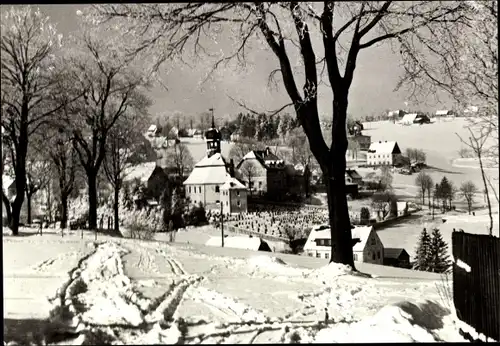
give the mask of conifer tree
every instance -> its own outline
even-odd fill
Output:
[[[446,242],[443,239],[439,229],[434,227],[431,238],[430,257],[430,271],[437,273],[445,273],[449,271],[450,267],[449,255],[447,254],[448,246]]]
[[[413,268],[414,270],[425,271],[429,271],[430,267],[431,243],[431,238],[425,227],[420,236],[418,244],[416,251],[416,256]]]

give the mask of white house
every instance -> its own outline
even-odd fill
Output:
[[[383,265],[384,253],[384,247],[376,232],[372,226],[356,226],[351,230],[353,242],[353,251],[354,261]],[[311,231],[304,247],[304,253],[309,256],[313,257],[329,259],[331,248],[331,242],[330,227],[327,225],[315,226]]]
[[[393,165],[396,157],[401,155],[401,151],[396,141],[380,141],[371,143],[370,147],[367,153],[367,165],[374,165],[372,166],[381,165]]]
[[[400,122],[403,125],[421,124],[424,123],[430,123],[430,120],[428,116],[424,114],[412,113],[404,115],[404,116]]]

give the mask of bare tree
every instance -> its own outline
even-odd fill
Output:
[[[89,205],[89,229],[97,229],[97,207],[98,203],[97,188],[98,177],[106,152],[106,145],[109,134],[118,120],[124,117],[128,111],[145,112],[150,102],[140,90],[146,85],[146,78],[133,66],[134,58],[124,53],[118,40],[107,37],[98,37],[95,32],[85,29],[81,37],[77,38],[73,49],[67,59],[71,69],[68,77],[75,83],[70,92],[78,93],[80,89],[87,91],[78,102],[65,109],[68,121],[74,137],[74,146],[80,162],[84,169],[87,178]]]
[[[143,136],[140,130],[144,127],[146,123],[144,113],[134,114],[126,113],[116,121],[115,125],[110,130],[108,134],[108,139],[106,145],[106,153],[103,166],[107,179],[113,188],[114,194],[113,198],[114,224],[114,230],[119,232],[119,193],[123,185],[126,170],[133,164],[130,159],[136,150],[135,147],[141,145]]]
[[[193,169],[194,164],[194,160],[189,149],[185,144],[181,143],[177,143],[177,144],[169,149],[166,154],[166,160],[168,165],[177,168],[177,173],[181,178],[185,176],[185,174]]]
[[[246,160],[246,161],[243,162],[239,168],[240,172],[246,177],[246,181],[247,181],[250,194],[252,194],[253,186],[253,180],[257,173],[257,170],[255,166],[252,162]]]
[[[492,233],[493,225],[493,221],[491,203],[489,193],[489,188],[488,179],[486,174],[484,165],[483,160],[483,155],[485,151],[485,145],[489,138],[490,134],[490,130],[484,127],[480,127],[478,130],[479,133],[476,134],[468,127],[469,135],[468,141],[465,140],[457,134],[461,141],[463,143],[470,148],[478,159],[483,183],[485,196],[488,208],[489,217],[490,221],[489,230],[491,236]]]
[[[425,43],[434,33],[453,32],[463,19],[462,11],[466,5],[461,2],[430,2],[426,1],[410,2],[354,2],[350,3],[330,1],[322,3],[299,3],[294,1],[287,3],[201,3],[158,5],[103,5],[96,8],[94,19],[106,21],[114,18],[121,19],[127,34],[141,32],[143,46],[150,48],[160,47],[159,62],[171,57],[177,57],[184,52],[188,41],[193,43],[195,54],[204,52],[205,35],[211,38],[229,27],[237,32],[232,35],[238,39],[235,51],[225,55],[215,64],[214,69],[234,59],[244,64],[247,48],[256,36],[264,40],[261,46],[267,47],[274,55],[279,66],[271,75],[271,79],[281,72],[282,81],[291,102],[272,114],[290,106],[294,108],[298,120],[308,138],[310,147],[327,179],[327,189],[332,246],[331,261],[347,264],[354,268],[351,231],[346,195],[345,178],[347,141],[346,120],[349,93],[359,55],[362,51],[388,41],[399,43],[404,47],[413,42]],[[318,107],[318,88],[324,84],[333,94],[333,108],[331,134],[333,141],[326,144],[321,130]],[[314,38],[323,43],[324,57],[317,57],[313,43]],[[292,63],[297,55],[301,57],[301,75]],[[303,81],[302,94],[296,84],[299,78]],[[325,69],[318,71],[318,64],[324,64]],[[327,76],[328,82],[323,80],[322,76]],[[413,62],[405,58],[403,62]],[[408,49],[402,50],[403,55]]]
[[[383,165],[385,166],[382,166],[380,170],[381,170],[379,178],[379,189],[382,191],[391,190],[392,188],[393,177],[389,166]]]
[[[415,182],[416,186],[420,188],[420,192],[422,197],[422,203],[424,206],[425,202],[425,198],[426,190],[430,196],[430,190],[432,190],[433,186],[433,182],[431,177],[427,174],[425,172],[421,171],[417,176],[415,180]]]
[[[471,212],[472,206],[474,202],[474,198],[478,190],[474,183],[471,181],[467,181],[463,183],[462,183],[460,187],[460,194],[466,199],[468,207],[468,212],[470,216]]]
[[[27,223],[31,225],[32,219],[32,201],[35,194],[48,186],[51,178],[51,166],[46,154],[46,148],[40,146],[40,143],[32,143],[28,151],[26,163],[26,185],[25,190],[27,206]]]
[[[72,143],[72,135],[62,127],[56,130],[49,130],[45,131],[44,139],[47,144],[48,153],[57,176],[60,207],[60,227],[63,229],[67,227],[68,217],[68,203],[70,194],[72,193],[75,187],[75,183],[78,161],[76,151]]]
[[[59,81],[57,70],[55,66],[56,59],[54,53],[61,44],[61,37],[57,33],[54,26],[48,21],[48,17],[44,17],[39,10],[34,11],[28,7],[16,7],[2,14],[1,29],[1,105],[2,113],[1,120],[2,128],[6,131],[1,135],[6,137],[9,149],[13,149],[12,164],[15,175],[15,181],[17,193],[13,202],[6,208],[11,208],[11,218],[10,227],[14,235],[18,235],[21,208],[24,201],[26,186],[26,160],[30,137],[40,129],[57,110],[61,109],[63,105],[56,101],[56,93],[54,88]]]

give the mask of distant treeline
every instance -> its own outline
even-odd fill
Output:
[[[252,138],[260,141],[265,140],[271,140],[279,138],[285,138],[291,131],[300,126],[297,119],[293,116],[287,113],[279,115],[268,115],[264,113],[258,115],[247,113],[239,113],[235,119],[226,123],[226,126],[230,133],[238,134],[240,137]]]

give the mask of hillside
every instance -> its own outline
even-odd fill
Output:
[[[42,236],[28,235],[18,238],[4,237],[4,265],[5,289],[4,340],[27,344],[30,338],[41,339],[57,326],[55,321],[48,322],[43,319],[60,304],[58,298],[51,304],[43,304],[47,297],[53,297],[57,287],[67,296],[66,302],[76,314],[72,322],[77,332],[67,342],[80,345],[83,341],[97,343],[105,340],[118,344],[185,343],[223,343],[340,342],[390,341],[394,342],[465,341],[457,330],[462,324],[448,309],[450,301],[441,299],[438,287],[442,284],[439,279],[413,279],[391,274],[372,278],[352,274],[349,268],[315,259],[296,256],[225,249],[185,244],[173,244],[116,239],[100,236],[97,243],[92,242],[93,235],[86,232],[83,241],[76,232],[63,238],[56,234]],[[40,325],[44,327],[27,335],[20,326]],[[19,253],[31,253],[20,262],[16,261]],[[43,278],[45,285],[33,284]],[[57,329],[63,328],[59,321]]]

